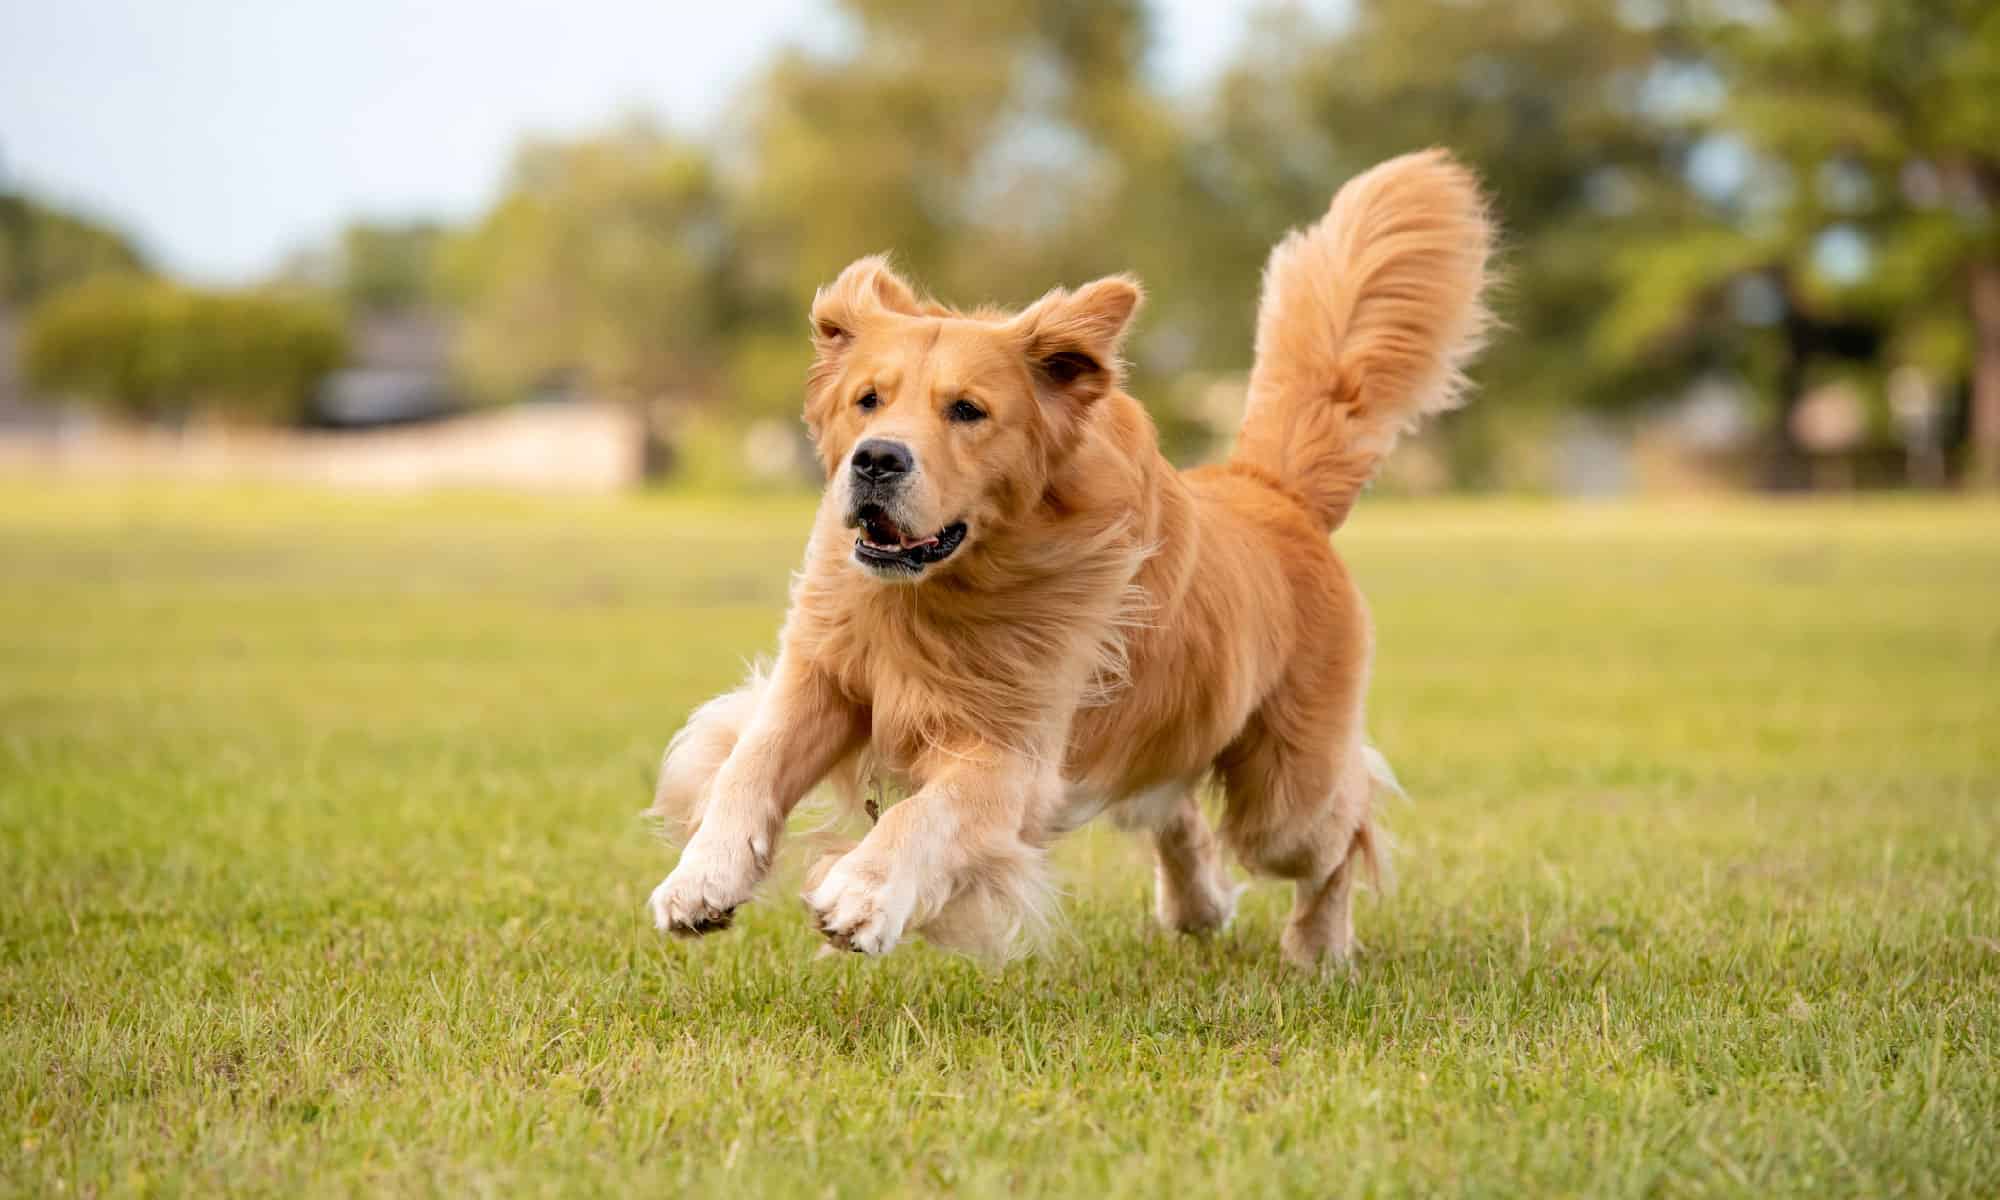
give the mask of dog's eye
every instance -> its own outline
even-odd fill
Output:
[[[959,399],[952,404],[947,411],[949,417],[953,422],[970,423],[982,420],[987,416],[986,412],[967,399]]]
[[[872,410],[878,407],[880,403],[880,399],[876,391],[870,389],[862,394],[856,403],[862,410]]]

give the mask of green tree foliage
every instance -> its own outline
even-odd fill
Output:
[[[705,151],[640,122],[606,136],[573,142],[535,142],[521,151],[502,199],[477,225],[443,249],[449,291],[463,306],[464,321],[458,353],[460,367],[477,392],[492,399],[517,399],[562,378],[577,376],[596,394],[652,408],[684,400],[713,384],[736,315],[733,295],[735,236],[713,165]]]
[[[1186,137],[1175,112],[1142,78],[1149,31],[1147,8],[1136,0],[1080,4],[1041,0],[1004,0],[978,5],[938,5],[899,0],[848,0],[842,7],[854,35],[835,53],[788,53],[757,83],[733,133],[745,147],[738,200],[742,210],[748,330],[736,358],[738,394],[765,411],[793,410],[806,357],[802,301],[856,256],[887,249],[915,279],[958,304],[1025,303],[1053,285],[1125,268],[1176,276],[1214,220],[1184,220],[1194,190],[1181,187]],[[1142,377],[1159,349],[1171,340],[1153,336],[1136,346]],[[1170,324],[1156,307],[1146,326],[1156,332]]]
[[[977,5],[941,5],[899,0],[848,0],[842,7],[855,32],[846,49],[828,56],[790,52],[769,71],[751,97],[748,116],[749,178],[743,199],[765,271],[788,295],[807,294],[867,248],[894,250],[905,267],[945,293],[968,300],[1029,299],[1051,285],[1051,269],[1076,270],[1077,230],[1091,191],[1106,188],[1120,170],[1145,40],[1145,10],[1134,0],[1073,4],[1044,0],[1003,0]]]
[[[1481,426],[1535,409],[1627,408],[1674,393],[1710,370],[1744,376],[1769,395],[1781,450],[1788,402],[1804,390],[1814,357],[1849,356],[1877,371],[1898,359],[1925,363],[1947,384],[1973,368],[1976,345],[2000,346],[2000,271],[1992,271],[1996,69],[1996,7],[1962,0],[1724,3],[1702,0],[1358,0],[1340,21],[1320,24],[1295,7],[1269,10],[1210,96],[1176,107],[1146,84],[1147,14],[1136,4],[929,6],[889,0],[849,0],[853,37],[834,55],[791,54],[763,79],[748,105],[743,247],[757,298],[759,391],[788,398],[801,354],[791,328],[802,297],[857,253],[892,248],[913,272],[953,298],[1022,301],[1052,282],[1127,267],[1147,278],[1154,300],[1134,347],[1142,396],[1187,367],[1244,367],[1260,262],[1273,237],[1315,216],[1343,179],[1392,154],[1444,142],[1483,171],[1505,229],[1503,334],[1479,370],[1490,402],[1459,426],[1462,467],[1477,465]],[[1859,238],[1869,268],[1848,279],[1829,272],[1827,247]],[[1968,318],[1980,294],[1991,296],[1992,335]],[[2000,430],[2000,364],[1988,386]]]
[[[1368,0],[1337,26],[1316,26],[1294,11],[1269,16],[1216,90],[1206,158],[1253,246],[1319,212],[1339,182],[1385,157],[1434,144],[1446,145],[1481,171],[1505,232],[1499,310],[1506,328],[1479,366],[1485,413],[1518,422],[1522,408],[1627,405],[1649,394],[1646,364],[1630,355],[1602,353],[1584,335],[1617,294],[1606,264],[1635,230],[1685,222],[1690,205],[1674,167],[1683,150],[1677,125],[1683,110],[1713,101],[1699,50],[1667,16],[1644,23],[1610,0]],[[1225,307],[1239,308],[1256,286],[1254,274],[1230,283]],[[1234,253],[1253,262],[1248,245]]]
[[[21,195],[0,192],[0,307],[29,304],[65,287],[100,274],[136,274],[145,270],[144,259],[125,237],[113,230],[89,220],[51,208]]]
[[[1053,4],[1024,0],[974,7],[849,0],[856,37],[834,56],[790,55],[763,80],[750,105],[746,257],[772,287],[769,328],[795,350],[766,356],[768,389],[795,375],[804,353],[794,333],[800,299],[857,253],[890,248],[913,273],[954,299],[1024,301],[1054,282],[1132,268],[1149,283],[1152,301],[1134,344],[1137,389],[1174,433],[1168,388],[1184,371],[1246,368],[1261,261],[1275,237],[1318,216],[1342,181],[1387,156],[1443,142],[1480,167],[1492,188],[1508,234],[1505,336],[1480,371],[1496,412],[1574,404],[1631,404],[1672,373],[1636,354],[1600,353],[1586,334],[1617,296],[1608,261],[1636,229],[1688,225],[1698,216],[1676,168],[1688,145],[1684,110],[1714,103],[1715,82],[1679,13],[1639,21],[1613,0],[1364,0],[1339,24],[1318,23],[1296,8],[1270,10],[1210,96],[1176,104],[1150,85],[1143,70],[1150,29],[1139,3]]]
[[[251,421],[284,422],[302,417],[316,385],[345,355],[342,323],[330,305],[257,292],[210,292],[134,277],[105,277],[81,283],[41,303],[31,313],[23,335],[23,357],[30,382],[44,396],[79,399],[129,417],[178,420],[198,412]]]
[[[2000,103],[2000,7],[1983,0],[1818,0],[1762,5],[1713,6],[1703,40],[1728,102],[1700,127],[1707,149],[1730,168],[1706,187],[1706,227],[1698,234],[1635,238],[1616,260],[1613,274],[1628,290],[1605,324],[1612,352],[1684,357],[1691,346],[1733,339],[1748,357],[1771,365],[1764,378],[1782,414],[1830,359],[1856,358],[1874,374],[1903,362],[1919,366],[1946,385],[1972,377],[1973,477],[2000,483]],[[1754,287],[1762,313],[1746,322],[1721,300],[1729,287]]]
[[[447,235],[445,226],[433,221],[413,221],[400,223],[352,222],[342,231],[333,263],[333,285],[352,311],[380,313],[422,308],[437,300],[440,253]]]
[[[1316,217],[1345,179],[1391,155],[1443,143],[1483,172],[1504,230],[1501,334],[1478,370],[1488,401],[1447,428],[1464,479],[1499,474],[1493,431],[1532,427],[1534,412],[1629,409],[1675,394],[1711,371],[1745,379],[1767,396],[1777,462],[1787,459],[1788,405],[1831,368],[1876,378],[1901,363],[1922,366],[1947,394],[1971,379],[1976,475],[2000,475],[2000,62],[2000,4],[1968,0],[1352,0],[1331,20],[1285,5],[1260,6],[1236,57],[1201,94],[1169,96],[1149,74],[1152,27],[1145,0],[994,0],[973,6],[900,0],[838,0],[842,34],[817,48],[785,51],[756,77],[710,143],[689,141],[638,120],[598,136],[527,143],[497,204],[468,230],[357,223],[299,278],[364,314],[443,305],[459,309],[458,366],[478,395],[506,400],[570,382],[662,417],[712,400],[731,417],[795,413],[807,352],[803,315],[812,292],[857,255],[889,250],[911,275],[953,302],[1023,304],[1050,286],[1126,269],[1144,277],[1151,299],[1131,346],[1134,392],[1153,406],[1172,445],[1204,373],[1247,368],[1261,261],[1276,236]],[[134,257],[120,245],[56,225],[32,238],[10,235],[5,281],[71,279]]]

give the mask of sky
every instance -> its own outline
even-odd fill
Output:
[[[168,270],[206,282],[242,282],[269,271],[290,251],[325,241],[349,218],[471,217],[492,199],[521,134],[582,132],[634,111],[657,113],[675,128],[704,131],[773,52],[787,43],[825,44],[839,35],[830,0],[568,0],[536,4],[497,0],[0,0],[0,188],[23,188],[112,222],[134,234],[148,254]],[[1158,43],[1153,70],[1172,89],[1196,88],[1226,60],[1242,32],[1245,5],[1221,0],[1156,0]]]

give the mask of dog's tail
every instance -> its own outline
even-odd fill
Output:
[[[1330,529],[1338,527],[1399,436],[1431,414],[1457,406],[1466,384],[1461,367],[1478,349],[1490,318],[1481,298],[1495,232],[1474,175],[1439,149],[1392,159],[1351,180],[1337,193],[1326,216],[1308,229],[1292,232],[1274,248],[1265,270],[1247,408],[1234,459],[1269,471]]]

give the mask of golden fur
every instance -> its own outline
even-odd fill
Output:
[[[829,478],[771,671],[698,711],[667,752],[656,808],[688,829],[682,860],[650,900],[660,928],[694,934],[722,927],[767,873],[786,814],[823,777],[879,771],[910,788],[858,846],[815,867],[804,897],[831,945],[880,954],[908,933],[989,950],[1005,944],[1046,904],[1041,859],[1049,839],[1103,812],[1154,837],[1159,921],[1195,933],[1226,924],[1236,901],[1219,857],[1225,846],[1248,871],[1296,881],[1296,902],[1281,943],[1292,961],[1342,960],[1351,950],[1350,888],[1378,849],[1370,805],[1387,767],[1364,746],[1362,708],[1372,640],[1364,603],[1328,540],[1401,432],[1454,402],[1487,320],[1480,300],[1493,233],[1473,176],[1438,150],[1386,162],[1345,185],[1322,220],[1278,245],[1266,270],[1247,416],[1229,461],[1179,473],[1160,454],[1152,421],[1123,389],[1119,347],[1142,291],[1125,276],[1052,292],[1019,314],[956,311],[921,298],[878,257],[857,261],[816,297],[805,414]],[[876,513],[895,553],[928,554],[916,535],[963,537],[924,568],[870,567],[852,529]],[[910,464],[880,507],[856,506],[870,481],[855,463],[861,442],[907,447]],[[1210,777],[1224,793],[1217,841],[1195,798]]]

